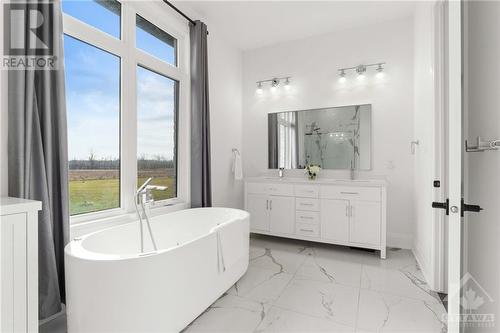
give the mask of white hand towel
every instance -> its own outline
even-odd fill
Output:
[[[237,180],[242,180],[243,178],[242,161],[239,152],[235,151],[234,153],[233,151],[233,161],[232,170],[234,174],[234,179]]]

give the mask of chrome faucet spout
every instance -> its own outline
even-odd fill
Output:
[[[284,168],[282,167],[280,168],[279,169],[279,177],[280,179],[284,177]]]
[[[147,214],[146,208],[146,204],[153,203],[154,201],[152,190],[166,191],[169,188],[167,186],[149,185],[153,178],[148,178],[139,188],[136,192],[136,196],[134,202],[137,214],[139,219],[140,229],[141,253],[144,253],[144,247],[143,216],[146,221],[147,226],[148,230],[153,246],[154,250],[157,251],[157,246],[153,234],[149,218]],[[142,215],[139,209],[139,204],[142,210]]]

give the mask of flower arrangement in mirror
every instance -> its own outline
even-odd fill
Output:
[[[305,173],[309,175],[308,176],[309,180],[315,180],[317,176],[321,170],[321,168],[319,165],[311,164],[307,164],[305,168]]]

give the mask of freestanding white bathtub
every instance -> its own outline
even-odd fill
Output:
[[[72,241],[65,247],[68,333],[113,332],[178,332],[183,329],[228,289],[247,271],[249,256],[249,213],[240,210],[223,208],[200,208],[180,211],[151,218],[152,229],[158,246],[158,252],[153,251],[148,232],[145,233],[146,249],[145,254],[140,254],[139,223],[131,223],[103,230]]]

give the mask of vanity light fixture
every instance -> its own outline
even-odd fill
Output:
[[[291,82],[290,78],[292,77],[288,76],[286,77],[275,77],[271,79],[261,80],[256,82],[257,84],[257,91],[258,93],[262,92],[264,83],[270,83],[271,89],[273,91],[275,91],[280,85],[283,80],[285,89],[289,89],[290,87]]]
[[[262,82],[260,81],[258,82],[257,83],[257,93],[260,94],[263,92],[262,86]]]
[[[340,69],[339,72],[340,72],[339,75],[339,83],[345,83],[347,79],[346,80],[346,76],[345,69]]]
[[[360,80],[364,80],[366,71],[366,66],[364,65],[358,65],[356,69],[356,73],[358,74],[357,79]]]
[[[358,80],[364,80],[365,77],[368,69],[371,67],[376,67],[377,74],[377,78],[382,78],[384,75],[384,68],[385,62],[380,62],[382,63],[365,64],[361,64],[357,66],[353,67],[342,68],[338,69],[339,75],[339,83],[345,83],[346,81],[346,76],[347,72],[351,70],[356,72]]]
[[[285,79],[284,88],[287,90],[291,89],[290,88],[290,82],[289,78],[287,78]]]
[[[379,64],[378,65],[378,66],[376,70],[377,72],[376,77],[379,79],[383,78],[385,73],[384,72],[383,64],[381,63]]]

